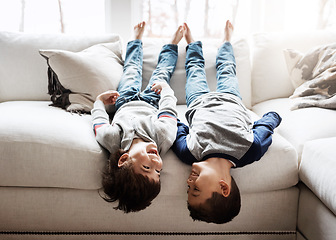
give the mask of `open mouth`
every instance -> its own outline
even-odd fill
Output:
[[[158,155],[158,153],[156,149],[152,149],[150,150],[146,153],[151,154]]]

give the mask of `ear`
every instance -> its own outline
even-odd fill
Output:
[[[130,156],[126,153],[125,153],[122,155],[121,156],[118,161],[118,166],[119,168],[123,166],[128,163],[129,157]]]
[[[230,185],[223,180],[219,180],[221,181],[219,183],[221,188],[222,194],[224,197],[228,197],[230,195],[231,187]]]

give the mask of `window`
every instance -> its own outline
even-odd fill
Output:
[[[226,20],[228,19],[234,24],[236,34],[243,35],[258,32],[281,31],[309,31],[321,29],[328,29],[335,28],[336,24],[336,0],[241,0],[142,0],[141,15],[148,25],[145,34],[148,37],[170,37],[174,30],[183,22],[187,22],[192,30],[194,37],[199,37],[203,38],[208,37],[213,38],[222,37]]]
[[[0,0],[0,30],[5,31],[37,32],[42,33],[78,33],[82,34],[91,33],[105,33],[105,11],[104,0]]]
[[[223,30],[227,19],[234,21],[237,10],[239,0],[178,0],[143,0],[142,11],[143,19],[147,22],[147,26],[145,36],[150,37],[170,37],[180,24],[187,22],[193,32],[194,37],[201,37],[205,36],[210,37],[218,37],[222,36]]]
[[[310,31],[320,29],[331,29],[336,27],[336,0],[213,0],[0,0],[0,31],[13,31],[49,33],[75,33],[86,34],[112,32],[120,34],[127,42],[129,38],[133,25],[140,21],[145,20],[148,24],[146,29],[145,36],[150,37],[170,37],[177,27],[184,22],[188,23],[195,38],[218,38],[222,37],[226,19],[231,20],[235,27],[235,35],[245,35],[256,32],[283,31]]]

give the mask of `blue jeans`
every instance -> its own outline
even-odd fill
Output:
[[[129,42],[127,46],[126,55],[124,63],[123,73],[118,87],[118,91],[120,95],[116,102],[115,106],[117,111],[123,104],[132,101],[137,100],[141,100],[146,102],[157,108],[160,98],[160,96],[150,89],[154,81],[165,81],[169,84],[172,75],[175,69],[178,55],[177,50],[178,50],[177,45],[169,44],[163,46],[159,56],[158,63],[156,68],[153,72],[148,84],[146,88],[141,93],[142,81],[142,73],[143,55],[142,40],[135,40]]]
[[[186,92],[186,102],[188,107],[197,97],[210,92],[207,82],[206,75],[204,67],[205,63],[203,55],[202,46],[201,42],[197,41],[197,42],[190,43],[187,47],[186,60],[185,67],[187,80],[185,88]],[[233,49],[231,43],[225,42],[218,50],[216,58],[216,65],[217,75],[216,73],[217,83],[216,92],[233,94],[241,98],[239,90],[238,80],[236,76],[236,67],[235,58],[233,53]]]

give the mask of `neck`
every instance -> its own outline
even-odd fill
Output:
[[[205,161],[214,168],[212,169],[216,169],[218,171],[218,175],[219,175],[221,179],[231,184],[231,176],[230,171],[233,166],[233,164],[228,160],[224,158],[219,158],[213,157],[215,158],[210,158]]]

